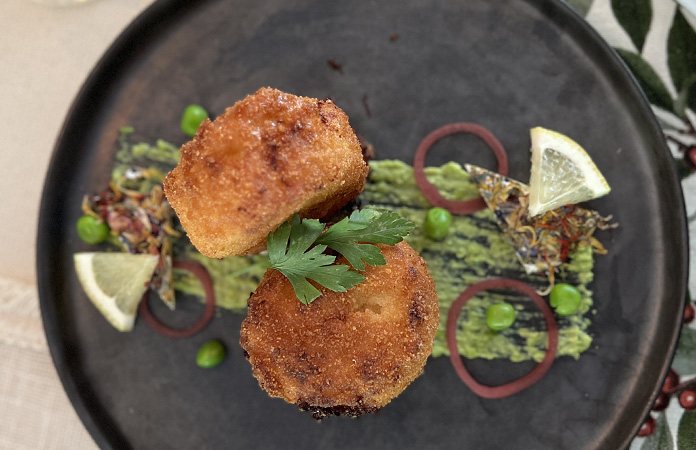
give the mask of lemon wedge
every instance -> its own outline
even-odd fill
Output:
[[[79,280],[85,292],[89,298],[111,325],[120,331],[129,331],[133,328],[138,304],[147,287],[147,282],[151,279],[158,262],[159,257],[155,255],[122,253],[97,252],[74,253],[74,263]]]
[[[610,192],[610,186],[585,150],[573,140],[562,134],[541,127],[531,128],[531,174],[529,190],[529,215],[532,217],[567,204],[574,204],[600,197]]]

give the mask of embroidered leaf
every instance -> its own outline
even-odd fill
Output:
[[[664,413],[662,412],[658,415],[655,432],[647,437],[641,446],[641,450],[674,450],[674,442]],[[680,446],[678,450],[682,450]]]
[[[696,373],[696,330],[685,326],[681,329],[681,332],[677,348],[673,361],[672,366],[677,372],[684,374]]]
[[[686,117],[686,109],[689,105],[693,105],[696,98],[696,73],[693,73],[684,83],[674,104],[674,110],[677,115],[681,117]],[[694,106],[690,107],[694,110]]]
[[[687,21],[679,9],[677,9],[674,18],[669,34],[667,43],[668,57],[668,65],[673,82],[677,91],[686,98],[685,102],[688,107],[696,111],[696,85],[688,85],[694,74],[696,74],[696,32]],[[687,91],[682,93],[683,89]]]
[[[679,423],[677,437],[677,445],[678,450],[696,450],[696,411],[685,411]]]
[[[611,3],[614,15],[619,23],[627,33],[640,53],[642,50],[652,19],[652,9],[650,0],[612,0]]]
[[[579,14],[584,17],[586,16],[593,3],[593,0],[567,0],[567,3]]]
[[[674,110],[673,100],[669,92],[663,82],[647,61],[646,61],[639,55],[629,51],[621,49],[615,49],[634,75],[650,103],[656,106],[670,111]]]

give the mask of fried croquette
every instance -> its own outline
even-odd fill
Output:
[[[295,213],[308,218],[321,218],[332,214],[358,195],[363,190],[368,167],[363,158],[360,144],[344,112],[331,101],[300,97],[269,88],[263,88],[234,105],[213,121],[206,119],[198,129],[193,139],[181,148],[181,162],[166,177],[163,184],[167,198],[177,214],[192,243],[204,255],[217,258],[254,252],[264,248],[266,236]]]
[[[388,264],[366,268],[366,281],[343,293],[322,290],[322,295],[309,305],[302,304],[297,298],[289,281],[277,270],[269,270],[248,302],[248,315],[242,325],[240,342],[260,384],[271,396],[282,398],[320,419],[333,414],[354,416],[377,411],[398,395],[421,373],[432,348],[439,321],[438,301],[434,282],[423,259],[405,241],[393,246],[379,245]]]

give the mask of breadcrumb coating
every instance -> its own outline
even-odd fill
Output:
[[[289,281],[279,271],[269,270],[248,302],[248,315],[242,325],[240,342],[260,384],[271,396],[282,398],[320,419],[332,414],[356,416],[378,410],[402,392],[422,371],[432,348],[439,321],[438,301],[434,282],[423,259],[405,241],[393,246],[379,245],[388,264],[365,269],[366,280],[343,294],[322,289],[322,295],[309,305],[302,304],[296,297]]]
[[[307,218],[322,218],[338,210],[362,191],[368,170],[359,142],[344,112],[331,101],[296,96],[269,88],[263,88],[233,105],[212,122],[208,119],[202,123],[193,139],[181,148],[181,162],[168,174],[163,183],[165,193],[193,244],[204,255],[217,258],[254,252],[264,248],[266,236],[295,213]]]

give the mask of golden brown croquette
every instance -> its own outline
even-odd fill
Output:
[[[202,254],[216,258],[253,252],[264,248],[266,236],[295,213],[307,218],[320,218],[330,215],[359,194],[363,189],[368,167],[363,158],[360,144],[344,112],[331,101],[296,96],[269,88],[263,88],[234,105],[213,121],[207,119],[202,123],[193,139],[181,148],[181,162],[168,174],[163,183],[167,198],[177,214],[191,241]]]
[[[438,301],[434,282],[423,259],[405,241],[393,246],[379,245],[388,264],[366,268],[366,281],[343,293],[322,290],[322,295],[309,305],[302,304],[297,298],[289,281],[279,271],[269,270],[248,302],[248,315],[242,325],[240,342],[260,384],[271,396],[282,398],[319,418],[334,414],[357,416],[378,410],[402,392],[422,371],[432,348],[439,321]]]

